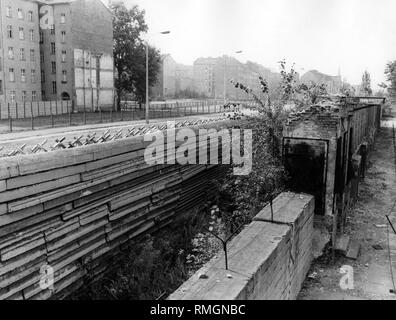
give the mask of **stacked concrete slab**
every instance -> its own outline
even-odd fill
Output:
[[[172,222],[174,217],[190,209],[205,200],[205,195],[208,190],[208,179],[217,179],[222,173],[223,167],[207,165],[191,165],[183,166],[175,164],[147,165],[143,157],[145,148],[148,144],[141,136],[100,144],[42,154],[0,159],[0,299],[36,299],[63,298],[82,285],[86,277],[91,278],[106,272],[129,242],[139,236],[156,231]],[[42,267],[48,265],[54,270],[54,285],[47,289],[43,289],[42,282],[44,276]],[[226,126],[224,122],[217,126]]]
[[[213,259],[195,274],[174,293],[170,296],[169,300],[240,300],[280,300],[293,299],[297,297],[312,261],[312,247],[314,204],[314,198],[309,195],[289,193],[283,193],[274,200],[272,215],[270,206],[266,206],[244,230],[230,242],[228,252],[229,270],[225,270],[224,255],[221,254]]]

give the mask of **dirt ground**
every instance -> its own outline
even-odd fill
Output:
[[[350,237],[359,239],[361,246],[360,253],[356,261],[337,255],[334,262],[331,257],[331,251],[327,248],[323,256],[314,261],[308,276],[299,295],[299,300],[396,300],[396,294],[390,293],[390,289],[394,288],[391,272],[391,263],[393,267],[393,273],[396,278],[396,237],[387,222],[385,215],[390,215],[392,222],[396,228],[396,208],[392,208],[396,199],[396,172],[392,125],[396,125],[396,115],[392,118],[388,118],[383,121],[381,130],[377,137],[375,145],[369,156],[369,163],[365,178],[360,184],[358,201],[348,218],[346,232]],[[345,274],[341,273],[342,266],[351,266],[353,271],[353,289],[350,281],[351,289],[342,289],[339,283]],[[388,247],[388,230],[390,244]]]

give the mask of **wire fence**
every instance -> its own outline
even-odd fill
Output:
[[[31,102],[19,104],[7,104],[0,107],[0,133],[30,130],[60,127],[127,121],[136,121],[145,119],[145,105],[140,106],[136,103],[127,102],[123,102],[121,106],[121,110],[115,111],[112,107],[103,109],[100,107],[95,110],[89,110],[85,108],[82,110],[73,111],[73,106],[71,101],[47,101],[45,102]],[[225,105],[219,101],[198,101],[151,103],[149,109],[149,119],[174,118],[228,112],[233,112],[238,111],[242,102],[230,102]]]

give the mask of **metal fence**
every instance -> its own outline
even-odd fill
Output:
[[[9,132],[59,127],[116,122],[125,121],[135,121],[145,119],[145,105],[139,107],[137,103],[126,102],[122,103],[121,110],[117,111],[107,108],[102,110],[100,107],[95,111],[84,109],[86,110],[73,111],[73,106],[71,101],[44,101],[39,102],[31,102],[10,104],[6,104],[0,107],[1,112],[0,117],[0,132]],[[207,114],[212,114],[226,112],[233,112],[239,109],[237,101],[223,106],[222,102],[215,100],[209,101],[191,101],[155,103],[150,104],[149,113],[149,119],[174,118]]]

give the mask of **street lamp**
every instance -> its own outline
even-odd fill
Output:
[[[146,101],[145,116],[146,124],[149,124],[149,51],[148,38],[145,43],[146,47]],[[158,33],[164,35],[170,33],[170,31],[164,31],[162,32]]]
[[[226,103],[226,93],[227,95],[226,88],[226,81],[227,65],[227,58],[225,55],[224,62],[224,69],[223,88],[223,92],[224,106]],[[239,54],[243,52],[242,50],[238,50],[240,51],[235,51],[235,54]]]

